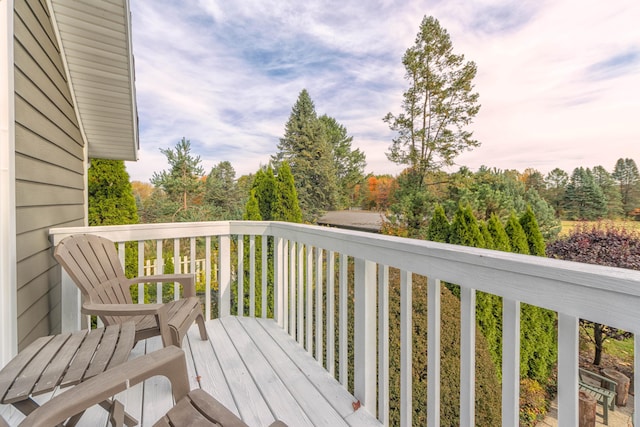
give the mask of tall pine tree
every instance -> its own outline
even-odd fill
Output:
[[[278,145],[278,153],[272,158],[278,167],[283,160],[288,162],[293,175],[304,220],[312,222],[325,211],[333,209],[336,205],[338,190],[336,179],[336,172],[331,145],[328,140],[324,125],[318,119],[314,104],[305,88],[303,89],[294,105],[290,116],[285,126],[285,133]]]

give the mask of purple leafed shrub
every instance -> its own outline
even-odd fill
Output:
[[[574,228],[567,237],[561,238],[547,245],[547,253],[549,257],[586,263],[640,270],[640,233],[607,223],[589,224],[585,223]]]

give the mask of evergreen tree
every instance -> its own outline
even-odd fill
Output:
[[[478,146],[478,142],[472,139],[472,132],[463,129],[472,122],[479,109],[478,94],[472,92],[474,87],[472,83],[477,71],[475,63],[464,61],[464,56],[454,54],[450,36],[435,18],[424,16],[414,45],[405,52],[403,63],[410,86],[403,96],[403,113],[396,116],[390,113],[384,119],[393,131],[398,132],[398,136],[394,139],[388,155],[389,159],[395,163],[407,165],[423,177],[429,171],[453,164],[453,159],[464,150]]]
[[[428,172],[438,171],[444,166],[450,166],[461,152],[479,146],[479,142],[472,138],[472,132],[465,130],[479,111],[478,94],[473,92],[477,65],[471,61],[465,62],[464,56],[454,54],[450,36],[435,18],[424,16],[414,45],[406,50],[402,61],[406,71],[405,77],[409,82],[409,88],[403,93],[402,112],[397,115],[388,113],[383,119],[397,135],[393,140],[387,156],[394,163],[407,166],[404,181],[398,180],[398,202],[393,208],[396,221],[404,223],[410,236],[419,235],[429,211],[429,194],[425,187],[425,179]]]
[[[606,216],[611,219],[619,218],[624,216],[624,212],[620,190],[620,189],[610,173],[602,166],[595,166],[592,170],[592,174],[596,183],[602,190],[605,197],[607,210]]]
[[[508,219],[507,223],[505,227],[505,231],[508,237],[512,252],[523,254],[529,254],[529,246],[526,235],[514,211],[512,211]]]
[[[480,230],[477,220],[471,208],[468,204],[466,207],[459,206],[458,210],[454,216],[451,225],[451,231],[449,241],[449,243],[466,246],[479,247],[481,248],[485,246],[485,242]]]
[[[105,225],[137,224],[139,219],[136,204],[128,174],[126,171],[124,161],[118,160],[92,159],[91,166],[88,171],[88,221],[90,226]]]
[[[166,196],[166,201],[174,205],[170,208],[174,211],[171,216],[170,221],[195,221],[207,219],[207,211],[195,201],[202,199],[204,191],[204,184],[201,178],[204,174],[200,157],[192,155],[190,141],[183,138],[174,148],[160,150],[167,158],[170,168],[159,173],[154,171],[151,181],[153,185],[162,190]]]
[[[436,204],[433,216],[430,222],[428,227],[427,238],[432,241],[446,243],[449,241],[450,229],[450,224],[446,216],[443,208],[440,204]]]
[[[90,226],[136,224],[139,220],[136,203],[133,194],[129,175],[126,171],[124,161],[119,160],[91,159],[91,166],[88,171],[88,222]],[[129,241],[126,245],[125,254],[125,272],[128,277],[134,277],[137,273],[137,256],[138,252],[137,245]]]
[[[527,239],[529,254],[539,256],[545,256],[545,243],[542,235],[539,230],[536,218],[530,206],[528,206],[526,211],[522,215],[519,220],[521,226]]]
[[[336,204],[337,192],[336,173],[331,144],[328,142],[325,128],[317,116],[314,104],[307,91],[303,88],[294,106],[285,127],[285,134],[278,144],[278,152],[273,159],[277,166],[283,161],[287,161],[293,175],[303,216],[306,221],[312,222],[324,211],[333,209]]]
[[[564,213],[565,192],[569,181],[569,176],[565,171],[559,168],[555,168],[545,176],[545,189],[543,196],[554,208],[557,216],[562,216]]]
[[[257,196],[256,198],[256,190],[252,189],[249,196],[242,219],[244,220],[257,221],[262,221],[262,217],[260,213],[260,209]]]
[[[493,238],[488,228],[488,226],[487,222],[483,221],[479,221],[478,223],[481,234],[483,237],[485,243],[484,248],[489,249],[495,249],[495,245],[493,239]]]
[[[300,223],[302,222],[302,214],[299,203],[292,173],[287,162],[283,162],[278,170],[276,180],[276,196],[275,203],[272,207],[273,211],[272,216],[272,220]]]
[[[236,172],[229,161],[223,161],[212,168],[209,174],[206,178],[204,200],[211,208],[212,214],[211,220],[231,220],[240,218],[245,201],[240,192],[236,180]]]
[[[582,167],[574,169],[565,194],[565,201],[567,212],[567,218],[576,220],[595,220],[603,218],[606,214],[606,200],[601,188],[596,183],[590,170]]]
[[[261,218],[265,221],[273,220],[274,203],[275,205],[277,197],[276,190],[276,179],[270,166],[259,170],[254,179],[252,188],[255,192],[255,196],[258,202]]]
[[[487,228],[492,238],[493,244],[494,249],[503,251],[507,252],[511,252],[511,246],[509,237],[506,232],[502,223],[496,214],[492,214],[487,223]]]
[[[628,214],[640,205],[640,174],[634,160],[630,158],[620,159],[616,163],[612,176],[618,182],[622,199],[623,209],[626,216]]]
[[[347,129],[333,118],[323,114],[319,119],[324,128],[327,139],[332,149],[332,154],[337,181],[338,190],[337,199],[337,204],[339,208],[347,207],[352,205],[350,198],[356,185],[361,182],[364,177],[364,169],[366,165],[365,154],[359,149],[352,149],[353,136],[348,136]]]

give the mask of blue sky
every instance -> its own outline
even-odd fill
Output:
[[[535,168],[545,173],[558,166],[570,173],[576,167],[601,165],[610,171],[619,157],[640,158],[640,0],[559,0],[438,0],[432,1],[382,0],[310,0],[303,2],[291,0],[156,0],[131,2],[141,151],[139,162],[126,162],[132,180],[148,181],[153,173],[169,167],[159,149],[173,148],[183,136],[191,141],[193,153],[201,156],[206,173],[219,161],[230,160],[238,176],[256,171],[274,154],[292,107],[303,87],[309,91],[318,113],[334,117],[354,137],[353,146],[367,153],[367,172],[397,174],[402,169],[385,158],[393,135],[382,119],[388,112],[399,113],[406,84],[401,57],[413,43],[423,16],[432,15],[448,30],[456,52],[477,63],[478,72],[475,83],[482,107],[470,128],[482,145],[458,157],[453,171],[464,164],[474,170],[483,165],[505,169]]]

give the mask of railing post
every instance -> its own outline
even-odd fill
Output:
[[[578,324],[578,318],[562,313],[558,313],[558,423],[559,426],[578,426],[578,354],[579,350],[578,339],[579,335]]]
[[[514,426],[519,424],[519,391],[520,381],[519,377],[520,361],[520,302],[511,299],[503,298],[503,337],[502,360],[502,426]]]
[[[370,413],[376,415],[376,263],[358,258],[355,261],[355,281],[354,285],[355,291],[354,318],[355,322],[354,331],[354,395]]]
[[[64,333],[77,331],[81,329],[81,296],[78,288],[71,278],[63,268],[61,268],[61,332]]]
[[[221,235],[219,241],[219,277],[218,279],[219,283],[218,297],[219,317],[230,316],[230,303],[231,281],[231,274],[230,239],[230,235]]]
[[[475,425],[475,314],[476,300],[475,289],[460,286],[461,298],[461,335],[460,386],[460,426],[471,426]]]

